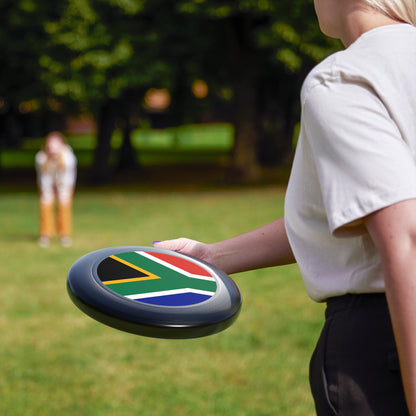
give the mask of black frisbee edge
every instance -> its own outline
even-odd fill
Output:
[[[220,302],[216,299],[211,309],[211,300],[206,301],[202,311],[189,308],[190,314],[186,311],[187,307],[172,308],[169,314],[169,321],[164,320],[165,311],[161,315],[155,307],[138,303],[128,300],[127,307],[125,298],[103,287],[95,275],[97,264],[104,258],[115,253],[138,250],[159,251],[188,258],[193,257],[179,253],[147,247],[133,246],[122,246],[98,250],[85,255],[78,259],[72,266],[68,274],[67,289],[70,299],[84,313],[99,322],[116,329],[133,334],[156,338],[177,339],[197,338],[214,334],[224,330],[234,323],[240,312],[242,301],[241,294],[235,282],[228,276],[211,265],[199,259],[193,258],[197,263],[202,263],[217,274],[222,287],[220,298]]]
[[[141,336],[164,339],[187,339],[203,337],[213,335],[226,329],[232,325],[237,319],[241,309],[240,306],[237,310],[224,320],[209,324],[196,326],[190,325],[151,325],[132,321],[112,316],[86,303],[71,291],[69,283],[67,283],[67,291],[70,298],[75,305],[83,312],[98,322],[118,330],[129,333]]]

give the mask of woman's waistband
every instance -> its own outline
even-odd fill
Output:
[[[327,317],[337,312],[349,309],[365,308],[370,307],[370,308],[379,307],[387,307],[387,301],[385,293],[350,294],[334,297],[327,299],[326,317]]]

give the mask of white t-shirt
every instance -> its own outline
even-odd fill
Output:
[[[348,48],[329,57],[311,71],[304,83],[301,94],[302,115],[300,135],[287,191],[285,207],[285,220],[288,236],[310,297],[317,301],[349,293],[368,293],[385,291],[379,255],[362,222],[363,217],[377,210],[403,200],[416,198],[416,28],[405,23],[377,28],[365,33]]]
[[[37,180],[42,203],[48,204],[54,202],[55,195],[60,203],[68,203],[72,197],[75,185],[77,172],[76,171],[77,160],[70,146],[65,146],[57,159],[58,160],[48,160],[47,154],[42,150],[37,153],[35,159],[37,174]]]

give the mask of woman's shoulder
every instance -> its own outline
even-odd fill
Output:
[[[365,33],[346,49],[333,54],[314,67],[305,79],[302,89],[302,103],[312,96],[312,92],[324,89],[331,91],[333,87],[347,91],[349,85],[364,85],[370,91],[377,91],[389,88],[398,88],[398,80],[405,85],[414,85],[414,69],[416,65],[416,28],[410,25],[401,24],[380,27]]]
[[[330,83],[336,81],[339,70],[339,62],[342,61],[342,55],[345,54],[345,50],[339,51],[329,56],[325,59],[316,65],[309,73],[305,79],[303,83],[301,92],[302,104],[314,89],[321,86],[326,86]]]

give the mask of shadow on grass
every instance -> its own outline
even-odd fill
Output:
[[[263,168],[257,181],[245,184],[230,183],[227,179],[227,167],[214,164],[187,164],[183,165],[148,166],[120,172],[113,172],[108,182],[100,185],[92,183],[89,169],[83,168],[78,169],[77,191],[134,191],[144,192],[149,191],[178,191],[224,189],[247,187],[280,186],[286,186],[289,176],[289,168],[284,167],[276,168]],[[28,192],[37,192],[35,169],[24,169],[4,169],[0,171],[0,193]]]

